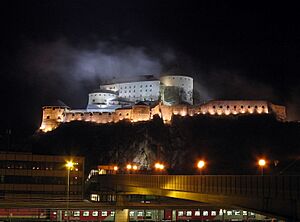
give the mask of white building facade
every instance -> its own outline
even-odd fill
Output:
[[[119,82],[107,84],[100,85],[100,89],[97,90],[89,94],[89,97],[87,109],[90,110],[99,109],[103,109],[113,111],[118,108],[126,106],[130,106],[142,101],[150,104],[161,101],[164,105],[175,105],[185,103],[192,105],[193,103],[193,80],[191,77],[180,75],[168,75],[160,77],[159,79],[152,78],[148,79],[135,81],[131,81]]]

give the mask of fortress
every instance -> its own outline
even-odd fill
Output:
[[[120,80],[100,85],[99,89],[89,93],[87,109],[73,110],[66,106],[47,106],[43,107],[43,115],[40,130],[44,132],[48,132],[53,130],[63,123],[74,121],[88,121],[101,124],[110,123],[115,123],[122,120],[131,122],[148,121],[152,119],[156,115],[160,117],[166,124],[170,123],[174,115],[186,116],[201,115],[214,115],[221,116],[240,115],[263,114],[274,114],[278,120],[286,120],[286,109],[284,106],[276,105],[264,100],[214,100],[203,104],[193,105],[193,78],[181,75],[166,75],[158,79],[151,76],[142,76],[133,80],[128,79],[125,81]]]

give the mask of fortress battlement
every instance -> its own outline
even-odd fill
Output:
[[[61,124],[73,121],[83,121],[92,122],[100,124],[115,123],[122,121],[134,122],[147,121],[151,120],[156,115],[162,118],[163,122],[166,124],[170,123],[174,115],[186,116],[203,115],[228,116],[262,114],[271,114],[275,115],[277,119],[282,121],[286,119],[286,110],[284,106],[276,105],[267,101],[259,100],[217,100],[215,101],[211,101],[207,103],[199,105],[174,105],[170,106],[160,103],[154,106],[152,106],[145,104],[136,104],[129,108],[122,108],[116,109],[114,112],[86,111],[71,110],[70,108],[66,107],[49,106],[43,107],[43,115],[40,130],[44,132],[48,132],[54,130]]]

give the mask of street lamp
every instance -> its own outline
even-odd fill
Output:
[[[205,164],[206,164],[204,160],[200,160],[199,162],[198,160],[197,167],[200,171],[201,176],[202,174],[202,170],[205,166]]]
[[[65,165],[65,166],[67,169],[67,221],[69,221],[69,201],[70,185],[70,172],[73,168],[75,164],[71,159],[71,161],[67,161]]]
[[[263,177],[263,169],[266,164],[266,160],[264,159],[259,159],[258,162],[258,164],[261,168],[261,174]]]
[[[158,162],[157,163],[156,162],[154,166],[156,170],[164,170],[165,166],[162,164]]]

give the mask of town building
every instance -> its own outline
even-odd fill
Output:
[[[69,180],[69,196],[70,200],[75,199],[83,199],[84,168],[84,157],[75,156],[77,157],[49,155],[37,155],[30,153],[8,152],[0,152],[0,199],[29,199],[41,199],[45,198],[50,199],[64,199],[67,197],[68,185],[68,178]],[[72,160],[74,163],[74,167],[69,172],[69,178],[68,175],[68,170],[65,165],[67,160]]]

